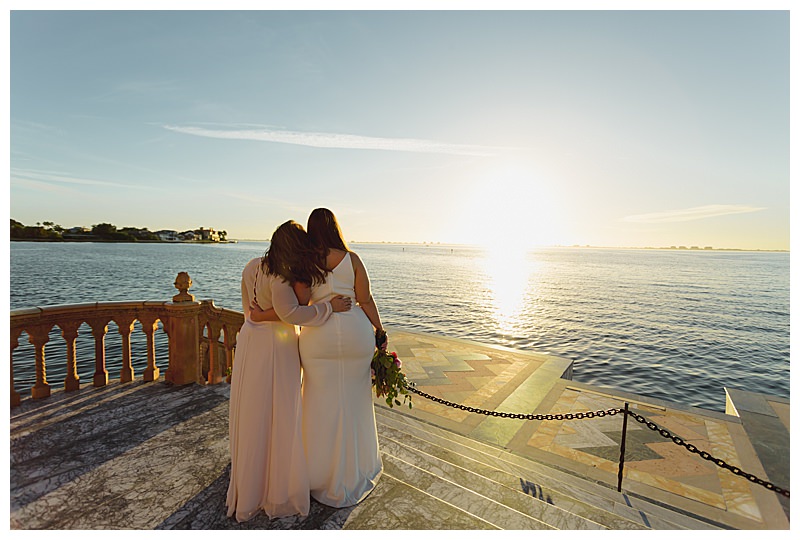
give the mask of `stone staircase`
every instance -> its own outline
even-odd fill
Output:
[[[11,413],[11,529],[91,530],[95,529],[310,530],[366,529],[376,530],[479,529],[643,530],[648,529],[786,529],[790,527],[774,494],[760,488],[753,491],[766,518],[756,522],[720,506],[715,507],[626,478],[623,493],[592,476],[589,469],[574,470],[565,465],[515,453],[501,446],[473,439],[417,417],[419,412],[375,406],[384,472],[374,491],[357,506],[337,509],[311,501],[310,515],[271,519],[262,513],[242,525],[226,515],[225,500],[229,480],[230,460],[228,440],[228,385],[173,386],[136,381],[121,387],[92,388],[88,382],[78,394],[57,393],[45,400],[26,400]]]
[[[498,447],[485,444],[411,417],[397,410],[376,406],[376,416],[384,469],[383,477],[372,495],[354,509],[344,524],[345,529],[553,529],[569,530],[718,529],[726,527],[684,514],[612,488],[536,462]]]

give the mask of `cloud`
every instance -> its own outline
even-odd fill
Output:
[[[53,172],[24,169],[11,169],[11,180],[14,181],[44,183],[91,185],[96,186],[142,188],[143,186],[137,185],[125,184],[75,177]]]
[[[735,214],[748,213],[764,210],[766,208],[741,205],[709,205],[684,209],[627,216],[621,219],[625,222],[642,223],[662,223],[690,221]]]
[[[239,129],[210,129],[192,126],[163,125],[166,130],[191,135],[213,138],[273,142],[323,148],[381,150],[395,151],[463,155],[488,157],[493,156],[506,149],[497,147],[451,144],[419,139],[371,137],[345,134],[278,130],[267,128]]]

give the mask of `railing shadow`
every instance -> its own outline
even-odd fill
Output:
[[[195,416],[205,413],[226,401],[227,397],[214,393],[196,392],[196,385],[179,386],[139,383],[139,387],[130,392],[121,391],[118,384],[114,391],[69,395],[62,411],[52,407],[50,403],[43,405],[44,413],[59,419],[16,438],[12,430],[10,447],[11,463],[10,474],[11,512],[21,508],[80,476],[118,457],[155,436]],[[32,399],[30,414],[38,412],[37,401]],[[88,399],[73,399],[85,395]],[[106,406],[113,399],[113,407]]]

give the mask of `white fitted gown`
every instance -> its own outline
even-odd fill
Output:
[[[370,363],[375,349],[373,327],[361,308],[355,305],[351,310],[332,314],[322,326],[303,326],[300,335],[300,352],[303,371],[303,434],[308,466],[311,496],[318,501],[333,507],[344,507],[356,504],[365,498],[375,486],[382,471],[371,391]],[[325,283],[312,289],[312,305],[323,302],[338,294],[354,298],[354,272],[350,255],[348,252],[338,266],[327,275]]]
[[[260,259],[256,258],[247,264],[242,274],[242,306],[246,318],[238,336],[231,383],[229,421],[231,471],[227,497],[227,514],[241,522],[253,518],[262,508],[270,518],[297,514],[308,515],[310,505],[308,474],[302,439],[301,375],[296,324],[323,324],[333,311],[329,302],[310,306],[299,306],[293,289],[281,278],[264,274],[260,269]],[[259,307],[265,310],[273,306],[283,322],[254,322],[250,320],[250,306],[257,281]]]

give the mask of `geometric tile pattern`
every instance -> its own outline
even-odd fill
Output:
[[[388,350],[396,351],[403,362],[403,371],[424,392],[449,401],[482,409],[543,414],[588,412],[621,407],[625,399],[614,395],[581,390],[581,384],[562,384],[548,389],[547,399],[542,398],[534,410],[518,410],[500,407],[504,403],[526,403],[515,399],[521,393],[535,391],[530,384],[523,384],[545,365],[547,357],[525,354],[471,342],[392,330]],[[538,459],[551,455],[554,463],[570,463],[604,474],[616,484],[623,415],[564,421],[527,421],[495,418],[451,408],[414,395],[412,415],[465,435],[503,446]],[[764,522],[753,493],[753,489],[764,489],[691,453],[629,417],[627,428],[624,478],[757,522]],[[633,410],[696,447],[760,477],[766,478],[759,462],[743,467],[739,447],[750,447],[749,440],[742,445],[743,430],[733,430],[735,423],[719,419],[716,413],[705,414],[699,409],[684,410],[667,406],[650,406],[632,403]],[[500,443],[487,436],[498,430],[506,430]]]
[[[691,453],[629,417],[627,428],[624,477],[758,521],[762,520],[749,482]],[[543,422],[528,440],[527,445],[588,466],[614,473],[618,470],[622,415],[577,421]],[[666,410],[658,412],[637,410],[634,404],[633,410],[700,449],[733,465],[740,465],[734,444],[725,422],[718,422],[681,411]],[[588,392],[566,389],[552,407],[550,412],[573,413],[619,407],[619,400]]]
[[[532,362],[530,358],[489,347],[477,347],[472,343],[465,343],[455,340],[395,331],[391,331],[388,349],[397,353],[402,362],[403,371],[411,381],[415,382],[420,390],[443,399],[473,407],[494,410],[515,386],[510,386],[516,379],[525,378],[539,366],[540,362]],[[433,402],[415,396],[414,401],[414,412],[428,415],[447,426],[466,433],[485,418],[459,409],[448,408]]]

